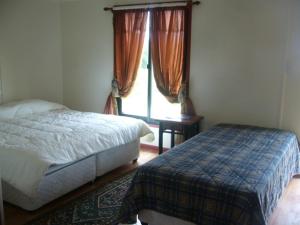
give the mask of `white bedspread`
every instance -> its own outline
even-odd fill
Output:
[[[2,179],[30,197],[34,197],[37,191],[38,185],[43,175],[50,165],[67,163],[78,160],[87,156],[104,150],[110,148],[130,142],[145,135],[153,133],[143,121],[131,118],[93,113],[81,112],[63,109],[34,114],[19,118],[0,120],[0,171],[2,171]]]

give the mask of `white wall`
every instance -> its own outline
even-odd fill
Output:
[[[283,128],[295,130],[300,134],[300,121],[297,116],[300,111],[298,84],[300,84],[299,63],[300,59],[299,0],[202,0],[202,5],[193,8],[192,50],[191,67],[191,95],[198,113],[205,116],[206,127],[219,122],[244,123]],[[63,102],[71,108],[88,111],[102,112],[110,89],[110,84],[113,73],[113,34],[111,13],[103,11],[103,7],[118,3],[135,2],[131,0],[76,0],[72,1],[44,0],[0,0],[0,73],[2,77],[4,101],[23,98],[44,98],[52,101]]]
[[[193,14],[191,80],[191,94],[198,112],[205,116],[207,125],[222,122],[243,123],[274,127],[278,126],[282,89],[282,79],[285,68],[285,59],[287,36],[288,11],[289,1],[283,0],[211,0],[205,0],[199,8],[195,8]]]
[[[202,0],[200,6],[194,7],[193,16],[192,40],[191,75],[191,95],[198,113],[205,116],[206,127],[219,122],[243,123],[274,127],[279,125],[283,77],[286,67],[286,48],[288,37],[288,10],[290,1],[284,0]],[[112,14],[102,10],[104,6],[109,6],[115,3],[135,2],[131,0],[115,1],[89,0],[88,1],[81,0],[77,1],[66,1],[62,3],[62,12],[64,83],[64,100],[67,105],[78,109],[102,112],[110,87],[113,70],[113,47]]]
[[[0,0],[0,67],[1,71],[4,101],[29,98],[39,98],[58,102],[62,102],[62,70],[61,47],[60,16],[60,2],[55,0]]]
[[[64,103],[69,107],[81,110],[90,111],[103,112],[105,103],[110,89],[110,85],[113,74],[113,41],[112,14],[109,12],[104,12],[103,7],[110,5],[111,1],[107,0],[90,0],[86,1],[66,1],[62,3],[61,13],[62,25],[63,66],[63,76]]]
[[[300,0],[293,0],[290,9],[290,20],[289,27],[290,33],[288,44],[287,53],[288,51],[287,60],[286,71],[284,83],[284,91],[282,112],[282,126],[283,128],[292,130],[296,132],[300,135],[300,22]]]

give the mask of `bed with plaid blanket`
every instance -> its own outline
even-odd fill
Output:
[[[194,137],[182,144],[163,154],[139,168],[125,197],[120,215],[122,221],[127,222],[142,209],[150,209],[171,216],[202,225],[216,224],[221,225],[265,225],[277,203],[285,187],[295,174],[299,173],[299,151],[297,139],[294,133],[281,130],[239,125],[229,125],[223,124],[214,127]]]

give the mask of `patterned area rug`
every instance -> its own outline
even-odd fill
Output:
[[[119,210],[121,206],[123,197],[124,197],[128,189],[132,179],[134,172],[132,172],[101,188],[89,193],[82,196],[63,207],[50,212],[31,222],[25,225],[91,225],[111,225],[118,224],[118,216]]]

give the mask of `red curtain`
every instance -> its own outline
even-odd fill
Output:
[[[158,89],[171,103],[181,101],[182,114],[194,115],[195,113],[194,107],[189,95],[190,60],[191,36],[192,8],[192,1],[189,1],[185,7],[161,8],[156,8],[151,11],[151,33],[150,31],[151,39],[151,54],[155,80]]]
[[[166,9],[162,8],[156,8],[151,11],[151,33],[150,31],[151,39],[151,56],[152,58],[154,75],[158,90],[171,102],[176,102],[177,100],[183,76],[185,37],[185,10],[181,8],[170,8]]]
[[[104,114],[112,114],[117,115],[118,113],[116,99],[111,95],[113,94],[110,94],[107,99],[104,111]]]
[[[113,19],[114,27],[114,78],[118,86],[119,96],[126,97],[129,93],[135,81],[141,57],[144,40],[146,29],[146,25],[148,12],[145,10],[126,10],[122,11],[114,11]],[[110,94],[107,100],[105,108],[104,113],[111,114],[117,114],[117,109],[115,96],[112,94]]]

